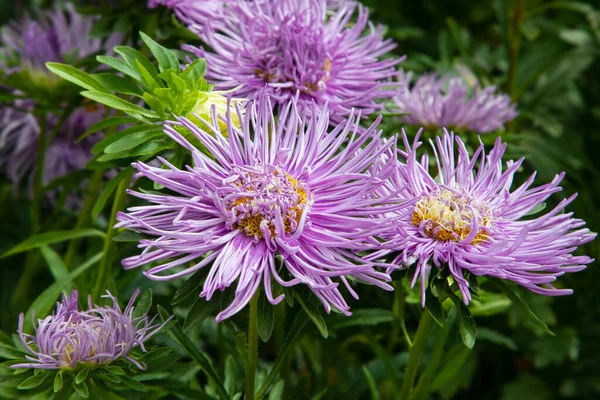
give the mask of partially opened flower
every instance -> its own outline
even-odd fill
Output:
[[[382,141],[375,124],[356,137],[357,117],[351,114],[349,120],[328,132],[329,120],[328,111],[313,106],[307,116],[300,116],[294,102],[288,104],[275,120],[270,102],[264,99],[250,105],[244,114],[238,105],[237,110],[242,129],[233,124],[233,115],[227,114],[228,135],[222,135],[214,112],[207,132],[184,118],[166,126],[165,133],[192,153],[194,164],[181,170],[161,158],[164,168],[154,167],[140,162],[133,164],[139,174],[170,190],[168,194],[130,193],[153,204],[129,208],[129,213],[119,213],[117,226],[129,228],[154,238],[139,241],[142,253],[124,260],[125,269],[154,264],[144,275],[159,281],[181,277],[205,268],[210,269],[200,296],[210,300],[216,292],[237,283],[234,300],[216,319],[223,320],[240,311],[262,286],[270,303],[277,304],[284,296],[273,296],[272,281],[282,286],[307,285],[321,301],[329,313],[331,307],[349,315],[349,309],[338,286],[342,282],[353,296],[357,296],[347,280],[355,278],[389,290],[389,276],[376,270],[377,264],[373,255],[357,254],[378,247],[377,235],[385,231],[390,219],[382,215],[392,208],[387,199],[374,196],[384,180],[394,171],[393,164],[381,164],[381,157],[394,143]],[[213,156],[208,156],[193,145],[191,139],[203,145]],[[277,266],[275,255],[283,256],[283,265]]]
[[[476,79],[468,85],[462,77],[454,76],[439,76],[433,73],[420,76],[411,86],[412,73],[400,72],[398,77],[399,87],[398,93],[394,100],[400,112],[408,114],[402,117],[406,123],[429,129],[453,129],[458,131],[469,130],[479,133],[486,133],[503,128],[504,123],[515,118],[517,114],[515,107],[511,102],[509,96],[501,94],[496,94],[496,89],[493,85],[482,89]]]
[[[243,1],[229,1],[222,10],[222,16],[208,20],[199,32],[200,38],[210,46],[211,51],[187,45],[182,48],[207,59],[207,79],[216,83],[216,88],[222,90],[236,89],[235,94],[243,98],[258,99],[265,90],[276,103],[284,105],[300,91],[298,106],[310,108],[313,101],[322,106],[327,103],[331,111],[332,120],[336,122],[350,114],[352,108],[360,109],[363,117],[385,107],[381,100],[390,99],[395,92],[392,88],[391,78],[396,74],[395,65],[401,60],[381,58],[396,46],[389,40],[384,40],[381,27],[376,28],[369,22],[367,9],[355,1],[340,1],[338,6],[328,11],[326,2],[322,0]]]
[[[559,174],[550,183],[532,188],[535,175],[530,176],[522,185],[512,188],[516,173],[524,160],[509,161],[503,166],[502,157],[507,146],[498,139],[487,156],[482,145],[470,156],[461,139],[447,131],[432,144],[437,166],[434,171],[429,171],[429,161],[426,155],[419,157],[416,152],[421,144],[416,138],[412,146],[404,135],[406,151],[400,152],[405,161],[399,165],[397,177],[389,182],[393,190],[404,187],[403,197],[414,199],[411,204],[396,212],[396,235],[406,238],[398,247],[399,253],[395,263],[407,265],[415,264],[412,286],[420,279],[423,305],[425,301],[425,283],[432,269],[446,267],[459,288],[466,304],[471,298],[468,281],[463,277],[466,272],[479,276],[489,276],[512,281],[536,293],[552,296],[571,294],[572,290],[555,288],[551,283],[564,273],[581,271],[592,259],[586,256],[573,255],[577,247],[591,241],[596,235],[588,231],[583,220],[572,218],[573,214],[562,212],[574,199],[575,195],[561,201],[552,209],[536,217],[527,215],[543,204],[552,194],[562,190],[559,184],[565,174]]]
[[[74,290],[68,297],[63,295],[62,302],[57,303],[57,311],[43,319],[39,319],[33,335],[24,333],[24,314],[20,315],[18,332],[22,343],[30,354],[26,356],[28,362],[12,365],[11,368],[68,369],[75,369],[80,364],[91,366],[108,364],[119,359],[128,360],[141,369],[145,369],[144,365],[130,356],[131,350],[138,347],[145,352],[144,342],[159,331],[163,325],[153,325],[145,313],[137,318],[133,316],[134,308],[133,304],[140,291],[135,292],[125,309],[121,310],[115,297],[109,293],[105,296],[113,302],[112,306],[95,306],[88,298],[88,309],[80,311],[78,307],[78,292]]]

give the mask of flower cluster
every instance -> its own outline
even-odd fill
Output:
[[[91,301],[91,296],[88,300],[88,309],[80,311],[78,307],[78,292],[74,291],[68,296],[63,295],[62,303],[58,302],[56,312],[46,318],[38,320],[34,335],[23,333],[24,317],[22,313],[19,320],[19,336],[22,343],[31,355],[25,356],[28,362],[12,365],[12,368],[65,369],[75,369],[80,364],[104,365],[120,359],[128,360],[141,369],[146,369],[144,365],[130,356],[131,350],[138,347],[145,352],[144,342],[159,331],[163,325],[153,325],[145,313],[137,318],[133,316],[134,308],[133,304],[139,293],[139,288],[131,298],[125,309],[121,310],[115,297],[108,292],[106,296],[113,302],[112,306],[94,306]]]
[[[340,1],[328,10],[327,2],[320,0],[271,0],[267,1],[231,1],[219,10],[219,14],[205,20],[198,32],[199,36],[213,51],[186,45],[184,49],[207,60],[207,78],[216,83],[216,89],[235,90],[236,95],[257,100],[265,90],[277,104],[284,105],[299,93],[298,107],[310,109],[312,102],[329,108],[333,121],[337,122],[351,113],[352,108],[361,110],[363,117],[385,107],[381,100],[388,99],[394,95],[394,84],[390,81],[396,72],[394,66],[401,60],[380,58],[396,46],[389,40],[384,40],[381,27],[375,28],[369,23],[367,10],[356,1]]]
[[[411,87],[412,73],[399,72],[398,79],[400,87],[394,100],[400,112],[408,114],[403,117],[406,123],[429,129],[438,129],[445,128],[459,131],[470,130],[479,133],[486,133],[503,128],[504,123],[515,118],[517,114],[515,106],[507,95],[495,95],[496,88],[492,86],[481,89],[477,80],[471,85],[467,85],[462,77],[440,76],[436,74],[426,74],[419,77]]]

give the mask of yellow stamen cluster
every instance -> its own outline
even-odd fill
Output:
[[[491,215],[487,207],[480,204],[474,204],[468,198],[450,190],[444,189],[436,194],[425,197],[418,201],[413,211],[412,218],[413,225],[418,226],[423,224],[423,230],[426,235],[432,238],[443,241],[464,241],[471,233],[474,220],[477,219],[479,228],[471,244],[481,244],[490,238],[486,229],[491,223]]]

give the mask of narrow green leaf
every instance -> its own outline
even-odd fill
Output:
[[[138,60],[136,60],[136,66],[151,92],[155,89],[163,86],[162,82],[158,76],[158,74],[154,67],[151,64],[152,72],[151,72]]]
[[[137,71],[124,61],[114,57],[101,55],[96,57],[97,61],[101,63],[109,66],[120,72],[131,77],[137,81],[141,81],[141,77],[138,71]]]
[[[111,144],[129,135],[140,132],[162,132],[162,126],[158,125],[143,124],[139,124],[127,128],[115,133],[108,136],[104,138],[93,146],[91,150],[92,154],[98,155],[103,153],[105,148]]]
[[[60,256],[52,249],[46,245],[42,245],[40,249],[43,256],[55,281],[58,282],[64,280],[68,278],[69,273]]]
[[[258,315],[257,321],[258,333],[264,343],[268,342],[272,334],[274,326],[274,315],[275,309],[273,305],[267,300],[266,296],[260,296],[258,302]]]
[[[133,149],[122,152],[109,154],[105,154],[97,159],[102,162],[114,160],[128,158],[135,158],[141,156],[156,156],[163,151],[170,149],[173,149],[176,145],[174,142],[160,139],[155,140],[146,142],[138,146]]]
[[[237,387],[237,370],[234,357],[232,355],[228,355],[225,361],[225,376],[224,385],[227,392],[231,397],[236,393]]]
[[[92,209],[92,217],[95,221],[103,210],[108,200],[112,194],[116,189],[121,181],[131,174],[134,169],[130,166],[129,166],[120,171],[118,175],[113,178],[109,181],[97,200]]]
[[[452,291],[448,291],[451,299],[455,304],[458,311],[459,327],[462,341],[469,350],[473,348],[476,340],[477,330],[475,322],[467,307],[464,304]]]
[[[370,394],[371,396],[371,400],[379,400],[379,395],[375,381],[372,375],[368,369],[363,365],[362,369],[363,375],[364,375],[368,385]]]
[[[323,337],[326,338],[328,337],[328,331],[326,323],[318,307],[312,302],[310,298],[303,298],[307,292],[299,293],[298,291],[294,291],[295,298],[296,298],[306,313],[316,326]]]
[[[74,381],[73,383],[73,387],[77,393],[77,394],[83,398],[88,398],[89,396],[89,390],[87,384],[84,382],[79,383],[79,384]]]
[[[217,308],[218,302],[213,299],[212,301],[208,301],[204,298],[198,298],[191,307],[186,317],[184,324],[184,331],[188,331],[194,327],[198,326],[200,324]]]
[[[100,121],[94,124],[81,136],[76,140],[79,142],[92,134],[105,129],[112,126],[117,125],[129,124],[133,123],[137,123],[137,121],[130,117],[112,117],[107,119],[103,119]]]
[[[289,352],[302,335],[302,332],[305,326],[310,319],[308,315],[304,311],[300,311],[296,316],[280,350],[274,362],[273,366],[266,379],[254,397],[259,399],[263,397],[275,379],[281,367],[286,360]]]
[[[142,316],[147,313],[150,309],[152,304],[152,289],[148,288],[142,295],[137,302],[133,311],[133,318],[135,319]]]
[[[145,131],[130,134],[114,142],[107,146],[104,150],[105,153],[112,154],[121,152],[132,149],[152,139],[162,135],[163,132]]]
[[[355,310],[351,316],[339,315],[333,315],[328,318],[328,325],[332,330],[336,330],[344,328],[359,326],[370,326],[392,322],[394,318],[393,312],[391,310],[383,309],[367,308],[369,309],[361,309]]]
[[[126,375],[124,375],[119,377],[122,383],[137,391],[143,392],[147,391],[147,390],[146,386],[139,382],[133,379]]]
[[[283,398],[284,393],[285,383],[283,380],[279,380],[272,388],[269,394],[268,400],[279,400]]]
[[[171,302],[171,305],[175,305],[179,304],[185,300],[191,295],[200,293],[200,289],[208,273],[208,268],[206,267],[201,269],[195,273],[182,284],[176,292]]]
[[[185,334],[178,324],[174,324],[168,331],[168,335],[179,344],[182,348],[202,369],[207,375],[212,382],[219,397],[222,400],[228,399],[228,394],[224,387],[221,379],[215,370],[210,361],[203,353],[201,353],[189,338]],[[162,307],[158,304],[158,311],[164,323],[169,317],[169,313]]]
[[[45,65],[50,71],[64,79],[88,90],[103,92],[106,92],[106,88],[89,74],[69,65],[59,63],[49,62]]]
[[[87,377],[89,373],[89,368],[84,368],[76,375],[75,379],[75,383],[78,384],[82,383]]]
[[[146,44],[154,56],[158,60],[160,72],[170,69],[172,69],[179,73],[180,69],[180,65],[179,62],[174,54],[168,49],[160,45],[147,35],[140,31],[140,35],[145,44]]]
[[[206,63],[205,59],[197,59],[191,64],[187,66],[185,70],[180,76],[186,81],[188,87],[193,90],[199,90],[203,84],[204,78],[206,71]]]
[[[108,365],[103,368],[109,372],[109,373],[120,376],[126,375],[126,373],[121,367],[113,365]]]
[[[65,231],[48,232],[32,236],[15,246],[7,252],[3,254],[0,258],[4,258],[8,256],[26,251],[46,245],[70,240],[85,237],[95,237],[104,238],[105,233],[94,229],[84,228],[80,229],[76,229]]]
[[[160,86],[161,84],[160,80],[158,77],[158,72],[152,63],[147,57],[137,50],[130,47],[122,46],[116,46],[114,49],[116,53],[122,56],[125,60],[133,69],[137,69],[142,75],[146,79],[145,75],[146,73],[152,82],[153,80],[155,85]],[[150,85],[150,82],[147,83]]]
[[[544,322],[539,319],[521,298],[517,293],[515,288],[508,285],[503,281],[499,279],[491,279],[490,281],[504,293],[520,311],[541,328],[548,334],[552,336],[556,336],[548,327]]]
[[[149,236],[143,234],[132,231],[124,231],[113,237],[113,239],[112,240],[116,242],[138,242],[143,239],[147,239],[148,237]]]
[[[34,375],[26,379],[18,385],[18,389],[25,390],[32,389],[42,384],[44,381],[47,375],[44,373],[39,373],[36,375]]]
[[[53,389],[54,393],[58,392],[62,389],[63,385],[62,371],[59,371],[55,376],[55,378],[53,384]]]
[[[136,118],[140,116],[152,119],[159,119],[156,113],[150,110],[145,109],[111,94],[94,91],[85,91],[81,93],[83,96],[112,108],[122,111]]]
[[[430,314],[435,322],[441,327],[443,327],[445,322],[445,316],[444,311],[439,301],[436,297],[432,299],[428,300],[426,306],[427,310]]]
[[[138,86],[129,80],[125,78],[119,76],[112,73],[100,73],[94,75],[94,78],[100,82],[107,90],[112,92],[139,97],[142,97],[144,93],[142,89]]]

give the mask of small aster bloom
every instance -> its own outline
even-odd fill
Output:
[[[234,90],[237,96],[257,100],[265,90],[276,103],[284,105],[300,91],[298,105],[301,109],[306,105],[310,108],[313,101],[321,106],[327,103],[331,111],[332,121],[336,122],[350,114],[352,108],[359,109],[364,117],[384,107],[382,100],[391,98],[395,92],[391,78],[396,74],[395,65],[402,60],[380,58],[395,47],[391,40],[383,40],[382,27],[375,27],[369,22],[367,9],[355,1],[341,1],[337,7],[327,10],[327,3],[322,0],[278,0],[250,2],[239,0],[227,2],[220,17],[208,20],[199,33],[200,37],[212,50],[185,45],[184,49],[207,60],[207,79],[215,83],[218,90]]]
[[[217,290],[223,290],[238,281],[233,302],[216,317],[218,322],[243,309],[261,285],[271,304],[279,303],[284,295],[273,297],[272,280],[283,287],[306,284],[321,301],[328,313],[332,307],[348,315],[349,309],[338,287],[340,282],[356,297],[348,279],[356,278],[387,290],[389,276],[374,269],[380,265],[374,255],[356,254],[378,247],[377,235],[385,231],[389,219],[383,215],[393,209],[384,197],[373,197],[383,181],[396,170],[393,163],[381,164],[380,158],[395,142],[382,140],[374,124],[357,138],[358,118],[351,113],[349,120],[328,131],[329,122],[328,111],[314,105],[309,115],[299,115],[295,101],[286,106],[275,121],[270,100],[250,104],[244,114],[238,104],[237,111],[242,129],[234,123],[230,111],[226,117],[228,132],[222,135],[214,109],[211,122],[205,120],[201,127],[211,127],[205,131],[184,118],[165,126],[165,134],[192,153],[194,164],[181,170],[162,158],[163,168],[150,166],[141,162],[133,164],[139,174],[167,188],[172,194],[129,193],[153,204],[134,207],[118,215],[118,227],[125,227],[153,237],[140,242],[141,254],[123,260],[126,269],[152,264],[157,265],[143,273],[152,280],[162,281],[181,277],[205,268],[210,268],[200,296],[210,300]],[[209,157],[189,142],[190,137],[201,144],[213,155]],[[277,267],[275,255],[283,257],[283,266]]]
[[[452,76],[439,76],[434,73],[421,75],[411,87],[412,73],[400,72],[398,76],[399,87],[397,95],[394,100],[400,112],[408,114],[402,117],[406,123],[429,129],[438,129],[445,128],[459,131],[470,130],[479,133],[486,133],[503,128],[504,123],[515,118],[517,114],[515,107],[511,102],[509,96],[501,94],[495,94],[496,90],[495,86],[490,86],[482,89],[476,79],[468,85],[462,77]]]
[[[470,301],[469,285],[463,274],[468,272],[477,276],[489,276],[512,281],[536,293],[551,296],[572,294],[572,289],[556,289],[551,283],[564,273],[581,271],[593,260],[586,256],[576,256],[572,254],[579,246],[592,241],[596,235],[588,231],[583,220],[572,218],[573,213],[563,213],[564,208],[575,199],[575,195],[561,201],[551,210],[537,217],[527,215],[547,200],[551,195],[562,190],[559,184],[565,174],[558,174],[550,183],[532,188],[535,172],[521,186],[513,187],[515,175],[524,160],[501,162],[506,146],[499,138],[486,156],[483,144],[470,156],[461,139],[447,131],[432,144],[437,167],[434,171],[429,171],[428,156],[417,157],[417,150],[421,144],[417,138],[411,146],[404,134],[405,151],[400,151],[401,159],[405,157],[405,163],[400,164],[395,178],[388,181],[392,188],[404,187],[402,196],[412,200],[410,204],[396,213],[397,235],[406,239],[397,248],[400,252],[394,263],[408,265],[416,263],[412,286],[420,279],[423,305],[425,301],[425,283],[433,266],[440,268],[446,266],[461,291],[465,304]]]
[[[94,17],[78,15],[70,4],[63,10],[59,8],[39,13],[37,21],[27,17],[20,21],[7,25],[2,32],[2,40],[6,45],[3,51],[14,55],[20,62],[16,65],[3,65],[9,74],[21,73],[31,84],[51,89],[62,80],[46,69],[45,62],[65,62],[71,59],[80,59],[94,54],[100,51],[106,46],[111,47],[120,41],[121,35],[112,35],[105,44],[101,39],[90,38],[89,34],[94,22]],[[39,119],[32,113],[36,102],[31,99],[19,99],[12,104],[0,106],[0,165],[11,180],[18,183],[35,168],[36,155],[40,133]],[[43,179],[45,184],[58,177],[82,168],[92,156],[90,150],[93,144],[98,140],[98,136],[92,136],[78,143],[74,143],[90,126],[104,118],[105,110],[102,106],[88,105],[75,110],[64,122],[48,145],[45,161]],[[58,115],[48,114],[46,123],[47,127],[45,134],[49,137],[60,119]],[[22,97],[22,93],[14,92]]]
[[[133,318],[134,308],[133,304],[139,293],[139,288],[134,294],[125,309],[121,310],[115,297],[108,292],[104,297],[109,298],[114,304],[102,307],[92,304],[90,296],[88,300],[88,309],[80,311],[78,307],[78,292],[74,290],[69,296],[63,295],[62,302],[57,302],[57,311],[46,318],[38,320],[34,335],[23,333],[24,314],[20,315],[18,333],[22,343],[31,355],[25,356],[28,362],[14,365],[10,368],[67,369],[75,369],[79,363],[98,365],[108,364],[119,359],[128,360],[141,369],[146,369],[143,364],[129,356],[130,351],[138,346],[144,352],[144,342],[159,331],[163,325],[153,325],[146,314]]]

